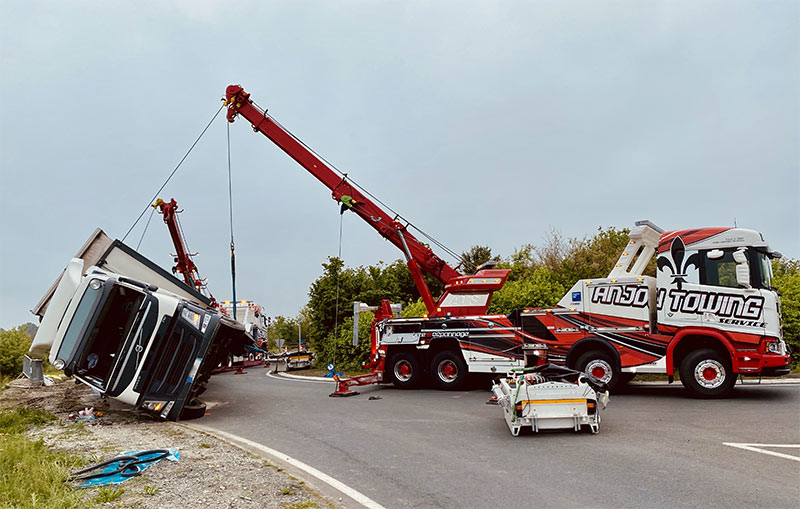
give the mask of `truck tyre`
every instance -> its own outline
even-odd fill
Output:
[[[723,396],[733,388],[737,377],[732,370],[729,357],[713,349],[702,349],[691,352],[680,363],[680,381],[693,397],[704,398],[713,398]]]
[[[422,377],[421,366],[416,356],[408,352],[399,352],[391,357],[388,367],[388,374],[390,379],[396,388],[405,389],[416,387],[420,382]]]
[[[193,398],[192,400],[187,403],[181,411],[180,420],[187,420],[196,419],[204,416],[206,411],[207,406],[204,402],[197,398]]]
[[[606,383],[610,392],[619,383],[621,374],[616,367],[616,363],[608,353],[598,350],[583,353],[576,361],[575,369],[586,373]]]
[[[467,368],[465,363],[460,355],[451,351],[442,351],[435,356],[431,365],[431,374],[435,386],[440,389],[447,390],[457,390],[463,387],[467,377]]]

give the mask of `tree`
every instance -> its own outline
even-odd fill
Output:
[[[32,337],[25,332],[26,326],[21,326],[14,329],[0,331],[0,377],[5,377],[16,376],[22,371],[23,363],[23,357],[28,351],[32,342]]]
[[[800,260],[794,259],[780,259],[772,261],[774,275],[773,284],[781,295],[782,324],[785,341],[792,347],[792,359],[796,362],[800,361]]]
[[[542,265],[541,267],[534,268],[528,277],[507,281],[501,290],[495,293],[488,309],[489,313],[509,313],[515,309],[529,307],[540,307],[553,306],[564,294],[564,287],[558,280],[557,275]]]
[[[373,306],[380,305],[382,299],[388,299],[394,303],[408,304],[419,299],[419,293],[405,264],[399,260],[387,265],[382,262],[368,267],[346,268],[340,259],[332,257],[323,266],[323,274],[310,286],[307,313],[309,323],[309,336],[311,344],[322,362],[330,362],[333,354],[329,344],[338,344],[341,328],[347,326],[348,317],[352,325],[353,302],[358,301]],[[431,281],[430,285],[431,291],[435,294],[442,291],[444,285],[437,281]]]
[[[428,313],[428,311],[424,303],[421,298],[416,301],[404,307],[402,314],[403,318],[415,318],[422,317]]]
[[[462,263],[462,272],[465,274],[473,274],[480,265],[491,260],[499,261],[501,259],[498,256],[492,257],[492,252],[490,248],[486,246],[474,245],[467,251],[462,253],[461,257]]]
[[[559,276],[561,283],[569,289],[577,280],[591,278],[606,277],[614,266],[622,251],[628,243],[628,236],[630,232],[628,229],[616,230],[613,226],[606,229],[598,227],[598,232],[590,238],[579,239],[575,238],[569,240],[569,248],[562,261]],[[651,264],[652,271],[649,275],[655,275],[655,265]]]

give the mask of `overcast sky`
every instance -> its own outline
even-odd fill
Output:
[[[567,236],[591,235],[598,226],[627,227],[644,217],[667,229],[738,224],[761,231],[773,249],[800,258],[800,1],[492,1],[480,2],[348,1],[218,2],[2,1],[0,23],[0,183],[0,328],[34,320],[29,311],[96,226],[120,239],[217,109],[227,84],[238,83],[302,140],[396,210],[458,253],[480,243],[505,257],[525,243],[540,243],[552,226]],[[235,236],[237,249],[237,298],[260,302],[270,315],[296,315],[327,257],[338,253],[339,214],[328,190],[241,119],[231,126]],[[186,210],[179,218],[200,271],[219,300],[230,299],[226,124],[220,115],[162,194]],[[350,267],[397,259],[402,254],[354,215],[344,216],[342,257]],[[159,215],[154,216],[139,250],[169,270],[173,248]],[[136,247],[147,216],[126,241]]]

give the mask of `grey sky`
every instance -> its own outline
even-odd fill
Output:
[[[667,229],[738,224],[760,230],[773,248],[800,258],[800,5],[797,1],[445,2],[371,1],[213,2],[1,1],[0,210],[0,328],[32,320],[29,311],[96,225],[120,239],[215,111],[228,83],[238,83],[302,140],[399,212],[458,252],[483,243],[504,257],[523,244],[540,242],[552,226],[573,237],[591,233],[599,226],[627,227],[645,217]],[[306,303],[309,284],[321,273],[321,263],[337,252],[339,215],[328,190],[241,119],[231,126],[238,297],[258,301],[272,314],[293,315]],[[191,250],[201,252],[196,261],[217,299],[230,299],[228,208],[224,120],[220,116],[161,196],[174,197],[185,211],[180,217]],[[354,216],[345,215],[343,259],[352,266],[397,259],[402,254]],[[173,248],[159,215],[154,216],[140,251],[168,269]],[[136,247],[144,221],[126,241]]]

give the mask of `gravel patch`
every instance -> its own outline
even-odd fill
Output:
[[[277,465],[214,437],[167,422],[154,421],[149,417],[123,407],[114,401],[103,400],[86,386],[67,381],[54,386],[29,389],[10,387],[0,392],[0,407],[28,406],[48,411],[59,418],[53,424],[32,430],[28,434],[32,439],[42,439],[51,449],[79,455],[87,459],[88,465],[109,459],[123,451],[178,448],[181,457],[177,463],[164,460],[150,467],[141,475],[118,485],[125,490],[120,497],[111,502],[103,502],[100,507],[183,508],[334,508],[338,505],[322,496],[300,479],[290,475]],[[88,406],[102,412],[104,417],[91,421],[76,422],[67,417]],[[85,489],[87,502],[98,496],[98,488]]]

